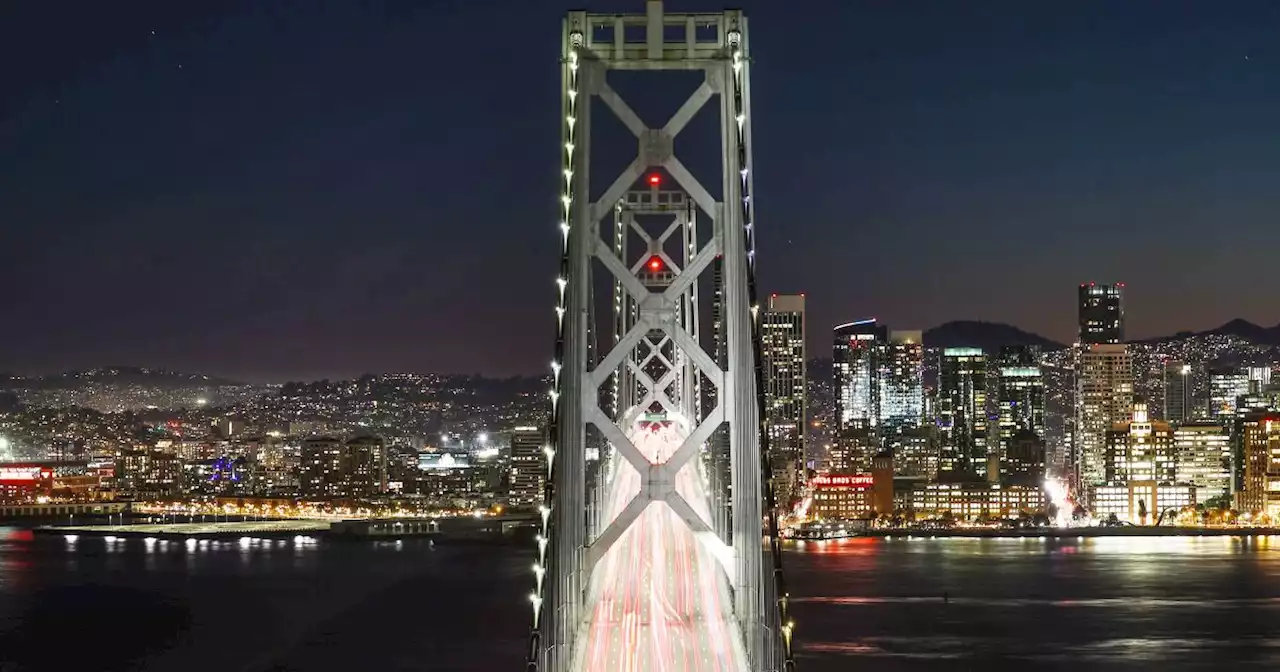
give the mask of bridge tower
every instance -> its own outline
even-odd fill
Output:
[[[556,279],[555,339],[546,452],[549,471],[534,567],[533,616],[527,672],[569,672],[596,668],[587,655],[611,629],[594,627],[601,601],[627,573],[610,572],[608,558],[641,537],[648,551],[668,537],[631,534],[651,520],[676,520],[684,528],[662,527],[666,534],[692,538],[685,572],[704,578],[698,594],[716,606],[664,607],[675,626],[649,623],[650,615],[640,614],[635,628],[693,640],[679,624],[696,621],[728,623],[719,652],[693,651],[693,641],[671,645],[701,670],[706,658],[719,656],[713,669],[792,671],[791,630],[768,473],[767,436],[759,421],[763,414],[751,158],[750,55],[746,17],[737,9],[718,13],[666,14],[661,0],[648,0],[644,15],[569,13],[563,23],[559,216],[560,264]],[[663,126],[650,129],[610,84],[609,72],[638,71],[701,74],[701,83]],[[719,171],[716,196],[674,155],[675,139],[705,104],[718,103]],[[636,138],[638,153],[620,175],[605,185],[592,185],[592,110],[614,114]],[[654,421],[675,427],[670,450],[645,448],[643,429]],[[699,324],[712,312],[698,301],[714,283],[718,341],[713,348]],[[716,445],[727,445],[728,485],[709,473]],[[672,669],[665,660],[628,667]]]

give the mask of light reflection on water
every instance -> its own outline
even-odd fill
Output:
[[[68,629],[91,639],[65,655],[84,655],[76,670],[140,669],[190,672],[281,669],[340,669],[518,669],[526,643],[530,556],[523,549],[475,548],[433,549],[419,542],[297,543],[290,539],[208,542],[122,538],[109,547],[100,537],[26,539],[0,527],[0,642],[15,645],[4,650],[42,652],[61,645]],[[1280,543],[1275,538],[917,539],[854,539],[792,546],[784,559],[797,629],[797,650],[804,672],[843,672],[847,670],[1058,670],[1083,663],[1090,670],[1280,668]]]
[[[862,538],[793,545],[784,559],[797,625],[797,651],[808,671],[819,672],[853,669],[899,670],[956,669],[993,665],[1022,670],[1059,669],[1066,663],[1083,663],[1107,669],[1220,669],[1233,664],[1280,666],[1280,541],[1274,537],[1154,537],[935,539],[903,536],[891,540]]]
[[[48,536],[0,527],[0,670],[78,669],[111,672],[140,669],[191,672],[260,671],[272,669],[503,669],[519,667],[527,639],[529,550],[475,548],[437,549],[422,539],[337,542],[307,535],[285,538],[176,539],[119,536],[113,541],[85,534]],[[458,667],[475,659],[479,668]],[[423,637],[423,632],[444,634],[437,638]],[[454,648],[439,652],[441,641]]]

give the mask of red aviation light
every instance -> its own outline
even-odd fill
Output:
[[[661,272],[665,268],[665,263],[659,255],[654,255],[645,263],[646,267],[650,272],[655,273]]]
[[[648,181],[649,185],[653,187],[658,187],[661,182],[661,176],[655,173],[648,176]]]

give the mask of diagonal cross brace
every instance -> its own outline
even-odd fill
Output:
[[[629,272],[623,263],[606,242],[598,238],[595,240],[594,253],[615,278],[623,285],[630,295],[638,300],[643,297],[652,293],[633,273]]]
[[[643,490],[633,496],[621,513],[606,527],[586,549],[586,572],[589,576],[591,571],[608,550],[620,539],[622,535],[638,518],[652,500],[647,497]]]
[[[638,493],[632,497],[625,508],[587,548],[587,566],[588,572],[620,538],[651,502],[660,501],[666,503],[694,534],[706,542],[704,533],[712,532],[709,523],[699,515],[675,487],[677,474],[722,423],[724,417],[723,408],[719,405],[712,412],[664,463],[654,464],[645,461],[643,469],[632,462],[640,474],[645,475]],[[630,450],[638,451],[615,424],[609,422],[612,432],[596,423],[607,438],[616,433]],[[716,554],[727,572],[732,571],[731,566],[723,562],[722,551]]]
[[[642,138],[648,133],[655,133],[670,142],[680,133],[716,92],[709,81],[704,80],[661,129],[650,130],[618,93],[602,80],[598,85],[596,94],[636,138]],[[637,157],[589,209],[593,221],[598,221],[642,174],[647,166],[643,165],[641,158]],[[660,163],[690,194],[698,205],[711,217],[716,217],[716,202],[701,184],[674,155],[670,154]]]
[[[608,376],[612,375],[622,363],[623,359],[643,340],[652,327],[642,318],[621,338],[589,374],[589,384],[585,390],[586,400],[594,399],[595,392]],[[596,407],[596,403],[590,402],[587,407]]]
[[[625,459],[641,474],[647,474],[653,465],[628,438],[616,424],[604,414],[597,404],[590,404],[586,409],[586,420],[597,427],[618,452]]]
[[[674,303],[692,285],[711,263],[719,253],[719,244],[713,239],[706,244],[690,262],[685,270],[675,277],[671,284],[663,292],[664,298]]]
[[[666,388],[675,378],[678,369],[671,368],[657,383],[632,360],[627,360],[627,366],[646,389],[646,394],[639,404],[642,408],[653,401],[659,402],[667,412],[675,412],[678,408],[665,392]]]
[[[641,119],[607,82],[602,79],[599,84],[597,93],[601,100],[630,131],[634,135],[638,138],[648,129]],[[703,86],[710,88],[704,81]]]
[[[670,337],[663,333],[663,337],[657,344],[647,337],[644,339],[644,343],[649,347],[649,351],[639,364],[643,367],[650,361],[656,357],[665,365],[670,369],[675,365],[660,351],[664,346],[671,341]]]

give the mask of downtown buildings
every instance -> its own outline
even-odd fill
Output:
[[[1138,524],[1158,523],[1170,510],[1175,513],[1197,502],[1194,486],[1176,483],[1178,459],[1173,429],[1169,423],[1150,419],[1147,404],[1140,401],[1133,404],[1132,416],[1128,422],[1116,423],[1106,434],[1106,448],[1103,465],[1103,481],[1094,484],[1091,490],[1093,514],[1099,518],[1110,517]]]
[[[884,451],[895,453],[897,466],[908,471],[925,471],[937,460],[930,457],[931,449],[929,438],[922,430],[925,422],[924,365],[923,339],[920,331],[892,331],[872,318],[837,325],[833,331],[833,372],[835,395],[836,441],[827,457],[829,467],[838,472],[868,472],[875,456]]]

